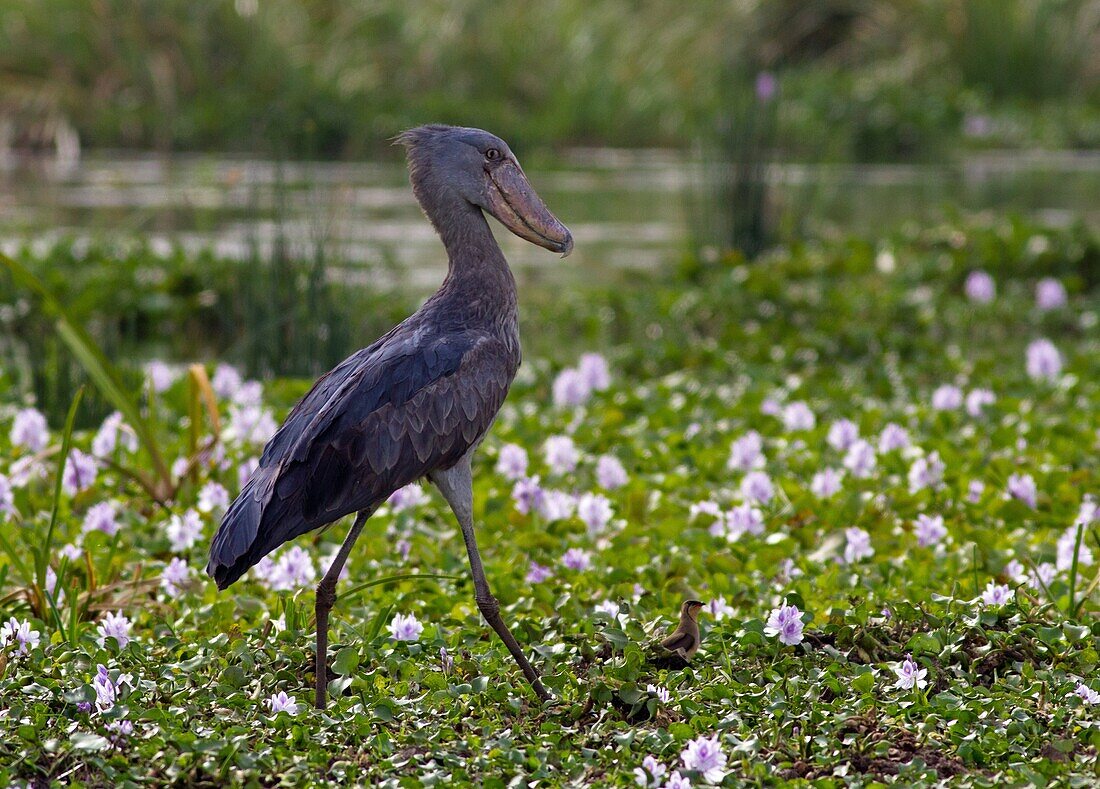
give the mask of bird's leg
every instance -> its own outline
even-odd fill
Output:
[[[327,701],[327,662],[329,613],[336,601],[336,587],[340,574],[354,544],[372,511],[364,510],[358,513],[350,530],[333,561],[317,587],[315,608],[316,618],[316,689],[315,704],[318,709],[325,709]]]
[[[501,616],[499,603],[491,593],[483,567],[473,527],[472,508],[472,478],[469,453],[456,466],[446,471],[433,474],[431,479],[448,501],[461,527],[468,555],[475,592],[475,600],[482,615],[504,643],[541,701],[548,701],[553,698],[544,686],[538,673],[530,663]]]

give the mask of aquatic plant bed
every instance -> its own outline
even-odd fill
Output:
[[[558,347],[526,362],[475,469],[475,507],[487,572],[513,630],[533,656],[557,702],[541,706],[476,610],[460,534],[442,499],[428,487],[404,489],[371,519],[353,554],[334,614],[330,708],[312,709],[313,588],[349,523],[282,548],[223,594],[203,574],[208,540],[260,448],[309,381],[252,381],[226,365],[150,364],[133,413],[75,433],[59,484],[64,426],[46,422],[8,386],[0,416],[0,784],[67,785],[560,784],[675,786],[718,784],[915,785],[1095,784],[1100,736],[1097,593],[1100,547],[1100,249],[1092,235],[999,221],[915,228],[876,240],[836,239],[771,253],[752,263],[715,253],[632,287],[557,294],[521,293],[528,334],[544,328]],[[655,667],[651,643],[671,628],[682,599],[703,599],[702,646],[686,669]]]

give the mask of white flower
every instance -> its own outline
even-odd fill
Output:
[[[183,552],[191,549],[202,535],[203,525],[201,516],[194,510],[188,509],[181,515],[173,515],[170,519],[165,533],[171,545],[173,552]]]
[[[927,669],[919,668],[910,654],[904,661],[897,666],[894,670],[897,676],[895,687],[902,689],[924,688],[928,684],[925,678],[927,675]]]
[[[774,486],[769,476],[764,471],[752,471],[745,476],[740,485],[740,491],[743,496],[750,501],[766,504],[774,497]]]
[[[844,555],[845,562],[850,564],[872,556],[875,552],[870,543],[870,535],[865,530],[853,527],[845,530],[846,544]]]
[[[1043,338],[1032,342],[1027,348],[1026,357],[1026,367],[1028,375],[1035,380],[1055,381],[1061,373],[1063,363],[1061,355],[1058,350],[1050,340]]]
[[[597,461],[596,475],[598,484],[606,490],[614,490],[627,484],[628,480],[627,472],[620,461],[613,455],[606,454],[600,456]]]
[[[782,418],[785,428],[789,431],[799,431],[812,430],[816,424],[816,420],[813,413],[805,402],[798,401],[789,404],[782,410]]]
[[[597,534],[603,531],[610,521],[613,514],[610,500],[601,494],[591,493],[584,493],[577,501],[577,516],[586,524],[589,534]]]
[[[496,472],[509,481],[517,481],[525,477],[528,465],[528,456],[526,450],[515,444],[504,444],[500,449],[496,466]]]
[[[730,453],[727,465],[730,470],[747,471],[763,468],[766,461],[763,451],[763,439],[757,431],[752,430],[732,442],[730,449]]]
[[[405,615],[397,613],[393,618],[389,626],[391,637],[398,641],[418,641],[423,630],[423,625],[419,622],[414,614]]]
[[[559,475],[571,472],[575,469],[579,460],[579,453],[572,439],[568,436],[558,435],[547,438],[543,445],[545,461],[552,473]]]
[[[224,510],[229,506],[230,500],[229,493],[223,486],[216,482],[210,481],[199,490],[197,507],[200,512],[207,513]]]
[[[833,422],[830,426],[827,437],[828,444],[839,451],[847,451],[859,438],[859,430],[857,425],[849,419],[841,419]]]

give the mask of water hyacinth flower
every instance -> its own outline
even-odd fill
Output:
[[[783,407],[775,398],[767,398],[761,403],[760,412],[766,416],[781,417],[783,412]]]
[[[230,501],[229,493],[221,484],[212,481],[205,484],[199,491],[197,505],[198,510],[203,513],[220,512],[228,508]]]
[[[130,632],[132,624],[130,620],[119,611],[115,613],[107,612],[102,621],[97,624],[97,631],[98,635],[96,642],[100,647],[104,647],[108,638],[114,638],[117,642],[120,649],[125,649],[131,640]]]
[[[620,608],[619,604],[609,599],[607,599],[595,605],[594,610],[597,613],[601,613],[605,614],[613,619],[617,619],[620,612]]]
[[[909,492],[914,494],[926,488],[935,489],[941,485],[946,468],[937,451],[918,458],[910,466],[908,474]]]
[[[843,473],[831,468],[826,468],[819,472],[815,473],[811,481],[810,490],[818,499],[827,499],[832,497],[840,490],[843,477]]]
[[[987,304],[993,301],[996,296],[996,286],[992,277],[986,271],[976,270],[969,273],[964,284],[964,292],[970,301],[980,304]]]
[[[774,497],[774,486],[769,476],[764,471],[754,471],[747,474],[741,482],[740,489],[741,495],[750,501],[766,504]]]
[[[298,714],[298,707],[295,697],[287,695],[285,691],[280,691],[264,701],[273,716],[279,713],[284,712],[292,716]]]
[[[532,512],[541,510],[542,501],[545,495],[540,485],[540,479],[537,475],[532,477],[521,479],[515,483],[511,495],[517,511],[524,515]]]
[[[1057,570],[1066,571],[1072,569],[1075,549],[1077,553],[1077,563],[1079,567],[1086,567],[1093,564],[1093,554],[1085,538],[1088,533],[1083,531],[1080,546],[1077,546],[1077,526],[1071,526],[1063,532],[1057,543],[1057,553],[1056,564]]]
[[[393,618],[389,626],[390,633],[392,638],[398,641],[418,641],[423,631],[423,626],[417,619],[414,614],[405,615],[398,613]]]
[[[873,556],[874,550],[871,545],[869,533],[860,528],[852,527],[845,529],[846,546],[844,550],[844,560],[848,565]]]
[[[1045,338],[1034,341],[1028,345],[1026,353],[1026,367],[1027,373],[1033,380],[1040,381],[1044,380],[1052,382],[1056,381],[1062,370],[1063,362],[1061,355],[1052,342]]]
[[[226,429],[223,434],[228,442],[232,444],[241,444],[259,446],[266,444],[274,434],[278,427],[270,410],[257,405],[244,405],[232,404],[229,409]]]
[[[528,464],[528,456],[526,450],[516,444],[510,443],[502,446],[499,451],[498,458],[495,468],[496,472],[508,480],[513,482],[523,479],[526,475]]]
[[[181,515],[172,515],[165,531],[173,551],[178,553],[190,550],[202,535],[203,527],[202,518],[196,510],[188,509]]]
[[[910,439],[908,431],[895,423],[888,423],[883,429],[879,436],[879,452],[884,453],[907,449],[910,445]]]
[[[727,760],[717,735],[710,738],[700,737],[688,743],[687,747],[681,752],[681,760],[685,769],[699,773],[707,781],[711,783],[717,783],[723,778]]]
[[[584,522],[590,535],[598,534],[606,528],[612,517],[613,512],[610,500],[601,494],[591,493],[585,493],[577,501],[576,508],[578,517]]]
[[[552,397],[555,406],[563,408],[583,405],[590,397],[592,390],[580,370],[573,368],[566,368],[559,373],[552,385]]]
[[[801,431],[812,430],[816,424],[816,419],[814,414],[805,402],[798,401],[789,404],[782,410],[782,420],[787,431]]]
[[[772,610],[766,622],[764,630],[766,635],[778,638],[782,644],[793,646],[803,642],[803,631],[802,612],[794,605],[784,604]]]
[[[136,451],[138,444],[136,435],[132,429],[122,421],[123,417],[121,413],[116,411],[105,418],[92,442],[92,454],[98,457],[105,457],[113,453],[119,444],[119,438],[121,435],[123,448],[130,452]]]
[[[728,540],[735,541],[746,533],[759,536],[764,530],[764,518],[761,510],[746,502],[729,510],[725,517],[726,535]]]
[[[635,768],[633,772],[635,779],[635,783],[640,787],[649,787],[654,788],[660,786],[661,779],[667,772],[667,768],[657,761],[655,757],[651,755],[647,755],[643,760],[641,767]]]
[[[1012,580],[1018,582],[1026,580],[1027,576],[1027,571],[1023,564],[1018,559],[1012,559],[1007,563],[1003,569],[1003,575]]]
[[[608,362],[602,354],[591,352],[582,355],[578,364],[578,368],[584,381],[592,391],[603,391],[609,388],[611,384],[611,377]]]
[[[117,699],[117,687],[111,679],[107,668],[102,664],[97,664],[97,673],[92,682],[93,688],[96,694],[95,708],[101,713],[105,712],[113,708]]]
[[[411,543],[408,539],[402,538],[396,541],[394,546],[402,562],[407,561],[409,555],[412,547]],[[340,574],[343,575],[343,570]]]
[[[663,789],[692,789],[692,785],[689,779],[681,775],[680,771],[673,771],[670,776]]]
[[[598,485],[605,490],[615,490],[627,484],[629,478],[623,465],[614,455],[604,454],[597,459],[596,476]]]
[[[999,607],[1008,603],[1011,598],[1012,593],[1010,589],[1007,585],[999,585],[994,581],[990,581],[982,592],[981,597],[982,603],[989,607]]]
[[[233,399],[240,388],[243,380],[239,371],[231,365],[224,363],[217,365],[211,380],[211,387],[218,398],[225,400]]]
[[[924,514],[919,514],[914,524],[914,530],[920,547],[929,547],[938,543],[947,535],[947,530],[944,524],[944,518],[939,515],[931,516]]]
[[[973,417],[981,417],[984,407],[994,404],[996,400],[994,393],[990,390],[980,388],[972,390],[967,394],[965,402],[965,407],[968,414]]]
[[[584,571],[590,568],[591,564],[591,553],[577,548],[570,548],[562,557],[562,563],[568,569],[578,571]]]
[[[1045,588],[1049,588],[1055,577],[1058,570],[1053,563],[1045,562],[1036,566],[1033,571],[1029,571],[1026,575],[1026,582],[1030,588],[1038,590]]]
[[[1072,694],[1078,697],[1086,704],[1091,706],[1100,704],[1100,693],[1092,689],[1082,682],[1079,682]]]
[[[251,380],[243,382],[232,396],[233,403],[239,406],[245,407],[258,408],[262,405],[263,399],[263,391],[262,384],[258,381]]]
[[[1100,521],[1100,506],[1095,497],[1090,494],[1086,494],[1083,498],[1077,515],[1074,521],[1075,524],[1083,524],[1087,526],[1095,521]]]
[[[729,458],[726,465],[730,470],[739,471],[750,471],[763,468],[766,460],[763,454],[763,437],[756,431],[752,430],[731,443]]]
[[[1046,311],[1064,308],[1068,302],[1068,296],[1065,287],[1059,280],[1052,278],[1043,278],[1037,283],[1035,291],[1035,299],[1037,308],[1042,311]]]
[[[98,503],[89,508],[82,523],[81,532],[88,533],[95,531],[99,531],[109,536],[114,536],[119,530],[120,526],[117,521],[117,505],[112,501]]]
[[[531,561],[525,579],[528,583],[535,584],[543,582],[552,576],[552,572],[550,568]]]
[[[670,702],[671,698],[671,692],[666,688],[647,683],[646,691],[655,695],[661,703],[666,704]]]
[[[14,491],[10,481],[7,476],[0,474],[0,514],[7,515],[14,514],[16,511],[14,503]]]
[[[269,579],[270,587],[276,591],[287,591],[312,585],[317,578],[317,571],[312,556],[300,546],[293,546],[282,554],[276,563]]]
[[[34,408],[25,408],[17,412],[13,421],[10,434],[10,440],[13,447],[22,447],[32,453],[39,452],[45,448],[49,440],[49,431],[47,421],[44,415]]]
[[[979,480],[972,480],[968,483],[967,496],[967,501],[974,504],[979,503],[986,487],[983,482]]]
[[[64,491],[71,496],[89,488],[95,484],[97,473],[97,461],[93,456],[76,449],[72,449],[66,461],[63,473],[62,487]]]
[[[441,669],[444,674],[449,674],[452,672],[454,665],[454,660],[449,654],[445,646],[442,646],[439,653],[440,657]]]
[[[732,616],[735,612],[734,608],[730,606],[724,596],[719,596],[710,600],[706,605],[706,609],[711,616],[717,621],[721,621],[728,616]]]
[[[899,664],[894,670],[897,676],[895,684],[896,688],[908,690],[914,688],[923,689],[928,684],[925,678],[928,670],[918,667],[911,655],[907,655],[904,661]]]
[[[553,522],[570,518],[578,509],[578,499],[573,495],[565,491],[549,489],[543,489],[535,502],[538,514],[548,522]]]
[[[162,572],[160,586],[163,591],[171,598],[175,598],[182,592],[181,588],[188,583],[191,577],[191,569],[187,562],[178,557],[173,557],[169,563]]]
[[[830,426],[827,436],[827,443],[835,449],[839,451],[844,451],[849,449],[859,438],[859,428],[855,423],[847,419],[841,419],[833,422]]]
[[[574,471],[579,460],[579,453],[572,439],[568,436],[558,435],[546,439],[543,446],[545,461],[552,473],[559,475]]]
[[[18,644],[17,654],[25,654],[39,645],[40,634],[37,630],[33,630],[28,620],[18,620],[12,617],[0,627],[0,648],[5,648],[10,644]]]
[[[179,375],[179,371],[176,367],[171,366],[160,360],[152,360],[146,364],[145,369],[146,379],[155,393],[161,393],[167,390],[175,381]]]
[[[877,465],[877,460],[874,448],[869,442],[861,439],[855,441],[850,447],[843,460],[843,464],[855,478],[868,478],[872,475]]]
[[[118,740],[132,735],[134,726],[131,721],[125,719],[120,721],[112,721],[106,726],[107,731],[112,733],[114,739]]]
[[[779,86],[777,76],[772,72],[764,70],[758,73],[755,80],[755,93],[758,100],[763,103],[769,102],[776,96]]]
[[[939,387],[932,393],[931,403],[933,410],[955,410],[959,408],[963,405],[964,397],[962,392],[957,386],[946,384]]]
[[[1037,486],[1031,475],[1018,473],[1009,476],[1006,487],[1008,496],[1023,502],[1033,509],[1037,507]]]
[[[387,499],[387,504],[393,513],[397,514],[423,505],[429,502],[430,498],[419,482],[414,482],[395,491]]]

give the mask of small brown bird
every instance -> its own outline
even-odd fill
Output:
[[[698,649],[700,644],[700,632],[696,617],[705,604],[699,600],[689,599],[682,603],[680,611],[680,622],[674,631],[660,643],[663,648],[678,655],[686,664]]]

